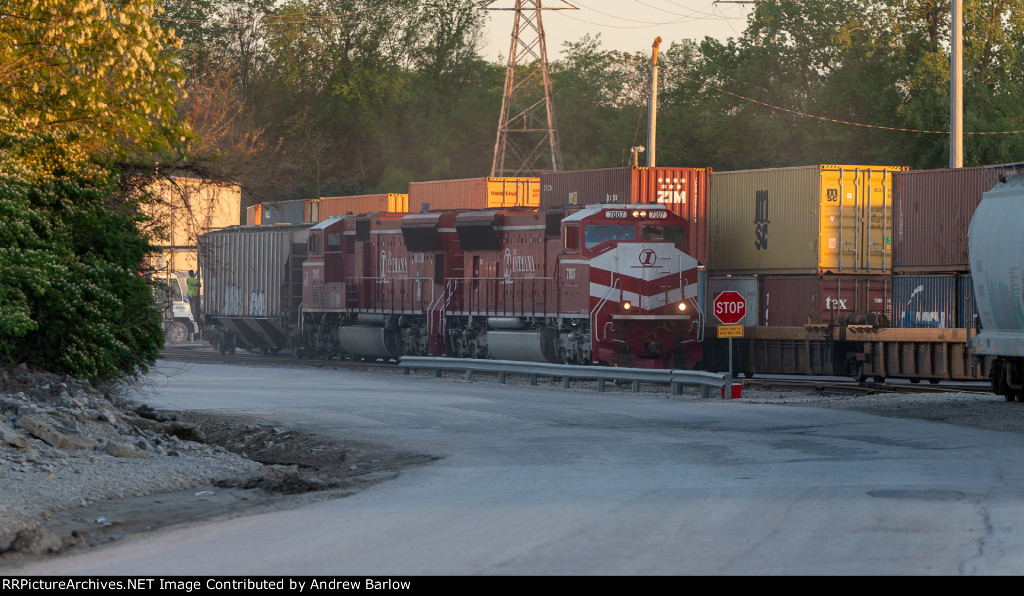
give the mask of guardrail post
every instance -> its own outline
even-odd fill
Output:
[[[639,381],[635,379],[632,383],[632,393],[638,393],[639,391]]]
[[[605,388],[605,380],[603,379],[599,379],[598,382],[598,391],[600,392],[604,392]]]
[[[410,376],[411,368],[411,367],[403,367],[403,374],[408,376],[409,374]]]
[[[536,386],[538,383],[538,375],[534,373],[530,375],[530,385]]]
[[[435,378],[440,378],[442,375],[442,370],[439,368],[435,368],[434,373]]]
[[[470,368],[465,371],[465,381],[470,382],[473,380],[473,372]]]
[[[506,382],[506,372],[504,371],[499,371],[498,378],[499,383],[501,384],[505,384]]]
[[[570,384],[570,380],[568,376],[563,376],[562,379],[562,383],[563,389],[568,389]]]

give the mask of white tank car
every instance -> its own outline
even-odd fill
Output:
[[[978,333],[971,343],[975,356],[990,356],[995,358],[991,370],[992,388],[994,392],[1005,396],[1008,401],[1024,401],[1024,174],[1017,174],[1001,181],[985,194],[972,219],[969,230],[969,258],[978,315]]]

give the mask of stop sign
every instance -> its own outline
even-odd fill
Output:
[[[742,295],[735,291],[722,291],[715,299],[713,303],[714,314],[722,323],[728,325],[736,324],[746,315],[746,307],[745,300]]]

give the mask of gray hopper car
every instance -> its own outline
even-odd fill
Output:
[[[209,232],[199,238],[199,257],[204,291],[203,324],[211,328],[208,337],[221,354],[241,348],[256,352],[275,353],[281,350],[291,350],[297,354],[299,347],[299,322],[302,299],[302,266],[306,256],[310,224],[287,224],[271,226],[237,226]]]

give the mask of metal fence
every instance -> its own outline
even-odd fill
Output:
[[[432,369],[438,378],[446,370],[465,371],[465,379],[470,382],[476,372],[496,373],[499,383],[505,383],[509,374],[529,376],[531,385],[536,385],[538,377],[561,378],[564,388],[568,388],[571,380],[597,380],[599,393],[604,391],[606,381],[621,381],[632,382],[632,392],[638,392],[640,382],[669,384],[673,395],[680,395],[682,386],[701,386],[705,397],[710,397],[712,389],[720,389],[731,383],[727,374],[700,371],[564,365],[516,361],[405,356],[400,359],[399,365],[407,376],[414,369]]]

